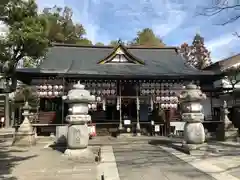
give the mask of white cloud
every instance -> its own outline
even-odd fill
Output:
[[[212,61],[215,62],[223,59],[234,54],[235,52],[233,48],[237,46],[239,41],[239,39],[231,33],[230,33],[223,35],[219,37],[213,39],[205,43],[207,47],[211,52]]]
[[[225,35],[224,35],[220,37],[218,37],[207,42],[206,43],[206,47],[207,45],[208,49],[212,51],[213,50],[222,46],[225,46],[232,42],[232,41],[236,39],[237,38],[232,35],[234,34],[227,34]]]

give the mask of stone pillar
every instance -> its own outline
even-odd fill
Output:
[[[202,122],[204,119],[204,115],[202,112],[202,106],[200,103],[200,101],[206,98],[206,95],[202,93],[202,92],[199,87],[198,87],[194,84],[190,83],[185,87],[180,96],[181,114],[182,118],[186,123],[184,127],[184,139],[186,144],[200,144],[204,143],[205,139],[205,133],[204,128]]]
[[[90,92],[84,89],[86,87],[85,86],[79,83],[78,83],[73,86],[73,89],[68,92],[68,95],[63,97],[63,98],[67,104],[68,102],[69,108],[69,114],[66,118],[66,121],[69,123],[67,135],[67,150],[63,153],[71,159],[76,159],[86,161],[95,161],[95,157],[93,153],[88,148],[89,134],[88,129],[87,122],[91,121],[91,117],[88,113],[88,104],[91,102],[95,101],[95,97],[90,95]]]
[[[31,107],[29,106],[28,102],[26,102],[22,109],[23,109],[23,113],[24,119],[22,123],[18,129],[15,133],[13,141],[13,145],[20,146],[31,146],[36,144],[35,134],[33,128],[29,119],[30,114],[31,116],[30,111]]]

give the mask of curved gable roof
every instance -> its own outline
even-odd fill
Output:
[[[128,47],[124,47],[129,56],[138,60],[142,60],[144,64],[140,66],[138,64],[130,63],[123,63],[115,64],[109,63],[103,64],[99,64],[99,60],[106,59],[113,51],[114,53],[115,48],[110,46],[78,46],[70,45],[56,44],[50,48],[45,58],[39,68],[40,72],[45,73],[49,73],[87,75],[124,76],[154,76],[158,77],[163,76],[178,76],[213,75],[213,72],[209,71],[200,71],[189,66],[185,64],[185,61],[181,55],[177,53],[177,48],[150,48]]]

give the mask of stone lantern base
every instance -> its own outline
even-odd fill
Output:
[[[32,127],[31,123],[27,120],[25,119],[21,125],[20,126],[18,130],[16,131],[14,136],[12,145],[19,146],[31,146],[36,144],[35,134]]]
[[[222,141],[237,141],[238,137],[238,129],[233,126],[234,125],[227,127],[226,128],[224,124],[220,124],[217,129],[217,133],[216,134],[217,140]]]
[[[64,153],[64,154],[68,159],[72,160],[76,160],[84,163],[88,163],[95,162],[96,155],[95,157],[95,155],[90,148],[86,148],[82,149],[66,149]]]
[[[192,123],[187,122],[184,127],[184,140],[185,140],[187,144],[201,144],[205,142],[205,134],[204,127],[201,122],[190,122]]]

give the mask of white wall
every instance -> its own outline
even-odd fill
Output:
[[[214,82],[214,87],[219,88],[219,87],[228,88],[232,88],[232,86],[229,80],[225,79],[221,79]],[[240,82],[236,84],[235,87],[236,88],[240,88]]]

